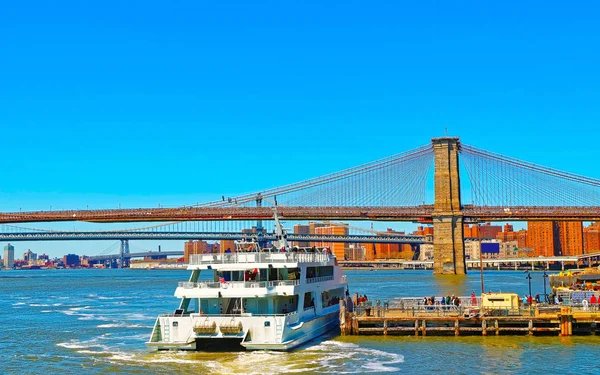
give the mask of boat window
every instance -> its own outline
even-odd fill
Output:
[[[252,268],[254,269],[248,269],[245,271],[244,272],[244,280],[247,281],[258,281],[260,280],[259,275],[259,270],[256,268]]]
[[[288,271],[288,280],[299,280],[300,278],[300,268],[289,268]]]
[[[315,307],[315,302],[313,292],[306,292],[304,296],[304,306],[303,304],[304,309],[312,308]]]
[[[321,277],[333,276],[333,266],[325,266],[321,267],[307,267],[307,279]]]
[[[298,305],[298,294],[293,296],[280,296],[276,298],[275,303],[275,310],[277,314],[286,314],[291,313],[297,311]]]
[[[340,299],[343,299],[344,295],[344,288],[339,288],[331,290],[322,292],[321,294],[322,302],[322,306],[325,307],[331,306],[339,304]]]

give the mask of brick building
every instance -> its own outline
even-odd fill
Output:
[[[293,228],[293,233],[296,234],[311,234],[310,231],[310,225],[296,224]],[[310,243],[307,241],[294,241],[293,243],[292,241],[292,246],[305,247],[309,247]]]
[[[533,249],[533,256],[568,256],[579,255],[583,253],[583,227],[581,222],[549,222],[528,222],[527,240],[528,246]]]
[[[556,255],[571,256],[579,255],[583,254],[583,223],[578,221],[577,222],[571,221],[563,221],[561,222],[556,222],[559,238],[558,248],[554,251]]]
[[[600,251],[600,223],[592,223],[591,225],[583,229],[583,233],[584,249],[585,253],[591,253]]]
[[[325,226],[321,225],[314,227],[315,234],[344,235],[349,235],[349,230],[348,225],[333,224]],[[345,243],[331,243],[317,242],[314,246],[321,247],[328,247],[336,257],[340,260],[345,259],[346,249],[349,245]]]
[[[502,227],[497,225],[491,225],[491,223],[487,223],[483,225],[472,225],[464,224],[463,229],[463,234],[464,238],[492,239],[496,239],[498,234],[502,232]]]

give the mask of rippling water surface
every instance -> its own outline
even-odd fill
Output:
[[[444,372],[456,374],[564,374],[568,373],[593,374],[600,372],[596,364],[600,347],[600,337],[529,337],[525,336],[475,337],[327,337],[292,353],[264,352],[209,353],[183,352],[156,352],[145,346],[157,314],[173,311],[179,302],[172,296],[178,281],[188,280],[188,271],[132,270],[62,270],[0,271],[0,352],[2,356],[0,372],[10,374],[36,373],[101,374],[170,374],[174,373],[221,374],[304,374],[419,373]],[[429,271],[347,271],[351,291],[368,295],[371,300],[397,297],[451,294],[467,295],[481,290],[478,273],[473,272],[465,278],[433,277]],[[485,274],[485,290],[527,293],[528,285],[523,271],[490,271]],[[533,274],[532,292],[543,293],[543,275],[537,271]]]

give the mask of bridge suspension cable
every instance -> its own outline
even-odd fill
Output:
[[[469,178],[471,193],[474,205],[481,206],[502,206],[506,207],[527,206],[600,206],[600,180],[558,170],[519,160],[466,145],[461,145],[460,151],[461,159]]]
[[[431,145],[426,145],[409,151],[338,172],[300,182],[258,192],[210,202],[194,206],[224,207],[231,206],[246,206],[253,205],[258,199],[269,198],[284,206],[419,206],[426,200],[426,184],[433,161],[433,150]],[[265,200],[263,205],[273,205]]]

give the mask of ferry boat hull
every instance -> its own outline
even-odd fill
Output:
[[[237,334],[223,334],[219,332],[213,333],[188,334],[198,320],[194,317],[159,317],[155,328],[162,331],[159,335],[159,340],[151,340],[146,344],[161,350],[221,351],[258,350],[290,351],[328,333],[333,332],[339,329],[339,311],[333,311],[325,315],[318,316],[313,319],[298,323],[294,325],[285,324],[278,335],[279,328],[275,325],[274,329],[269,329],[270,325],[265,328],[265,322],[273,322],[275,319],[261,317],[257,318],[250,317],[237,319],[242,325],[250,327]],[[176,322],[177,330],[173,330],[173,322]],[[170,327],[167,334],[165,327]],[[253,341],[252,337],[258,338]]]
[[[212,264],[197,262],[189,267],[193,271],[189,282],[180,282],[174,296],[182,299],[180,307],[174,314],[161,315],[157,319],[148,345],[163,350],[267,350],[288,351],[307,343],[316,338],[339,328],[340,301],[344,301],[348,293],[346,279],[332,255],[327,253],[307,254],[261,254],[246,254],[224,255],[211,260]],[[214,279],[199,278],[200,270],[208,270]]]

